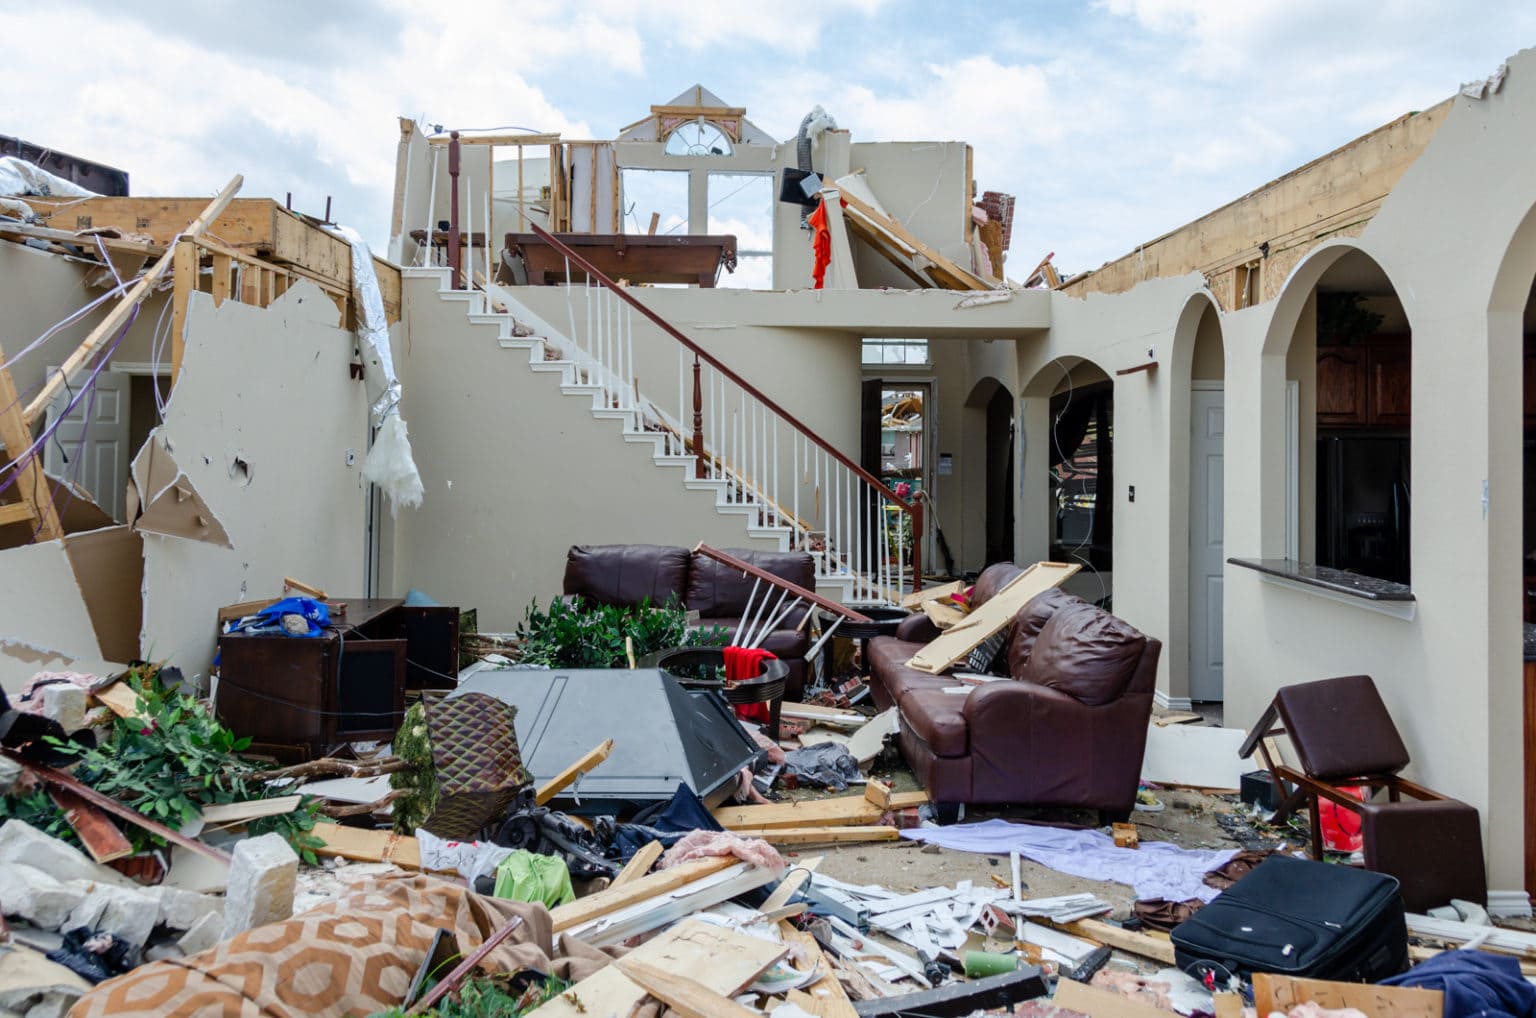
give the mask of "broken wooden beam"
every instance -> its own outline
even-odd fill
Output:
[[[718,808],[712,814],[725,829],[735,831],[786,828],[830,827],[877,824],[885,810],[863,796],[854,795],[820,799],[810,799],[764,805],[732,806]]]
[[[622,957],[616,963],[623,972],[650,995],[661,1001],[684,1018],[760,1018],[761,1013],[746,1007],[689,978],[671,973],[637,960]]]
[[[899,832],[895,827],[881,826],[851,826],[847,827],[826,827],[739,829],[731,832],[742,837],[760,839],[776,845],[796,845],[826,843],[857,843],[899,840]]]
[[[607,889],[551,909],[552,931],[557,933],[586,923],[620,909],[676,890],[688,884],[736,865],[739,861],[732,856],[698,860],[655,872],[633,880],[621,886],[610,885]]]
[[[107,814],[70,790],[59,787],[49,787],[48,793],[51,800],[64,812],[66,819],[94,860],[100,864],[133,855],[133,845]]]
[[[412,869],[421,869],[420,845],[414,837],[396,834],[390,831],[364,829],[319,822],[310,833],[321,840],[322,844],[314,849],[316,855],[344,858],[354,861],[385,862]]]
[[[1176,965],[1174,948],[1171,941],[1143,933],[1130,931],[1098,920],[1084,919],[1066,923],[1050,923],[1052,927],[1079,937],[1168,965]]]
[[[577,781],[582,775],[591,770],[607,759],[612,752],[615,744],[614,740],[610,738],[586,753],[539,788],[536,794],[536,803],[540,806],[545,805],[563,790]]]
[[[648,874],[663,851],[662,842],[653,840],[640,848],[631,858],[609,884],[610,888],[622,886]]]

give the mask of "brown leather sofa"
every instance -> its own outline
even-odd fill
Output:
[[[894,636],[873,639],[869,646],[872,698],[881,709],[900,708],[899,746],[933,801],[945,805],[964,803],[1094,808],[1118,820],[1133,808],[1141,770],[1161,644],[1120,619],[1072,595],[1053,589],[1030,600],[1010,623],[1007,650],[1007,679],[981,684],[964,694],[944,692],[961,684],[949,675],[934,676],[906,667],[906,660],[939,633],[924,615],[904,620]],[[979,607],[1020,571],[1008,562],[991,565],[978,579],[972,596]]]
[[[605,604],[633,607],[647,599],[657,607],[674,600],[690,611],[699,612],[699,627],[717,626],[733,632],[740,623],[755,581],[716,561],[681,547],[633,544],[629,545],[580,545],[569,548],[562,593]],[[798,701],[803,693],[806,670],[805,656],[811,645],[809,628],[798,630],[806,609],[790,611],[760,645],[787,663],[789,670],[784,698]],[[812,590],[815,586],[814,562],[805,552],[767,552],[744,549],[726,549],[729,553],[772,574]],[[774,593],[768,607],[772,610],[779,597],[764,584],[758,589],[754,610],[768,592]]]

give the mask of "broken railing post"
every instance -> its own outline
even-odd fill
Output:
[[[912,554],[913,576],[913,593],[922,589],[922,544],[924,536],[924,513],[922,501],[914,498],[912,505],[912,517],[913,545]]]
[[[460,145],[459,131],[451,131],[449,146],[450,207],[449,218],[449,235],[447,239],[449,265],[451,270],[451,289],[461,289],[460,211],[459,206]],[[429,245],[432,239],[429,228]]]
[[[706,475],[704,456],[702,391],[701,384],[701,363],[696,351],[693,363],[693,450],[695,458],[695,479],[703,479]]]

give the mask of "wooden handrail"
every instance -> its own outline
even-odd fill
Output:
[[[912,504],[896,495],[877,478],[824,440],[795,417],[669,323],[624,288],[619,286],[574,250],[537,224],[529,223],[530,229],[584,271],[588,276],[616,294],[654,324],[695,354],[699,359],[708,363],[752,397],[789,423],[837,461],[915,518],[917,513]]]
[[[693,548],[693,553],[703,555],[769,584],[812,604],[856,622],[872,622],[869,617],[838,603],[834,602],[792,582],[775,575],[725,552],[711,547],[701,542]]]

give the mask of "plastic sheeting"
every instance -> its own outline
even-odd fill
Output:
[[[370,406],[370,422],[377,431],[373,445],[363,466],[363,477],[381,488],[390,499],[392,511],[402,505],[412,508],[420,505],[424,489],[410,446],[405,423],[398,410],[402,390],[393,366],[386,315],[371,252],[359,234],[347,227],[338,227],[339,231],[351,246],[354,297],[357,311],[365,384]]]
[[[97,194],[16,156],[0,156],[0,195],[20,196],[93,197]]]

